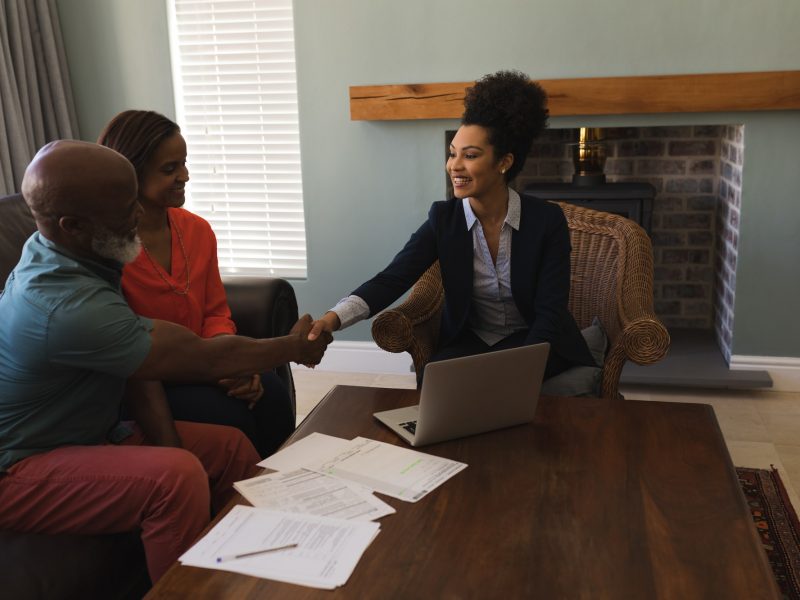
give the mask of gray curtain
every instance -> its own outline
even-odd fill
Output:
[[[46,143],[56,139],[79,139],[78,129],[57,9],[54,0],[0,0],[0,194],[5,195],[19,190],[24,170],[38,149]]]

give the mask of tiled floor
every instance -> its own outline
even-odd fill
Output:
[[[792,499],[793,506],[800,510],[800,394],[785,392],[726,390],[702,390],[629,386],[621,389],[626,399],[705,403],[713,406],[734,464],[741,467],[768,468],[773,465],[778,469]],[[334,385],[340,384],[384,387],[415,388],[414,374],[403,375],[335,372],[294,369],[297,394],[298,424]]]

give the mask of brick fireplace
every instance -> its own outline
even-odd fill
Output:
[[[652,208],[651,238],[653,242],[655,311],[667,327],[712,330],[725,359],[729,361],[731,356],[744,136],[744,126],[720,125],[604,128],[607,153],[605,173],[608,182],[646,182],[656,188]],[[519,190],[536,183],[571,182],[574,169],[568,144],[577,141],[578,129],[548,129],[534,145],[524,168],[512,186]],[[450,140],[455,132],[447,132],[446,143]]]

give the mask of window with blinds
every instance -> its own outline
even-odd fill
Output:
[[[223,274],[260,275],[299,278],[306,277],[306,244],[302,191],[292,5],[291,0],[167,0],[170,11],[170,30],[177,119],[187,143],[190,178],[186,208],[209,220],[217,237],[220,270]]]

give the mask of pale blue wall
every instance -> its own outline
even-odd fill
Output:
[[[468,2],[457,0],[295,0],[295,11],[303,168],[309,251],[308,280],[294,282],[302,310],[318,314],[385,264],[423,219],[431,202],[444,196],[443,132],[455,121],[357,122],[349,120],[348,85],[465,81],[501,68],[519,68],[538,78],[800,69],[800,4],[794,0],[773,0],[757,3],[740,0],[601,1],[563,0]],[[797,263],[800,255],[800,171],[794,151],[800,129],[800,113],[780,113],[571,118],[553,119],[552,126],[659,125],[693,123],[744,123],[746,127],[743,200],[733,352],[746,355],[800,356],[794,307],[800,291]],[[84,137],[91,139],[105,120],[122,108],[144,105],[170,113],[170,75],[163,0],[59,0]],[[340,334],[339,339],[369,339],[367,324]]]
[[[172,118],[175,117],[167,20],[166,0],[56,0],[63,32],[81,134],[82,139],[94,141],[104,125],[115,115],[123,110],[134,108],[155,110]]]

